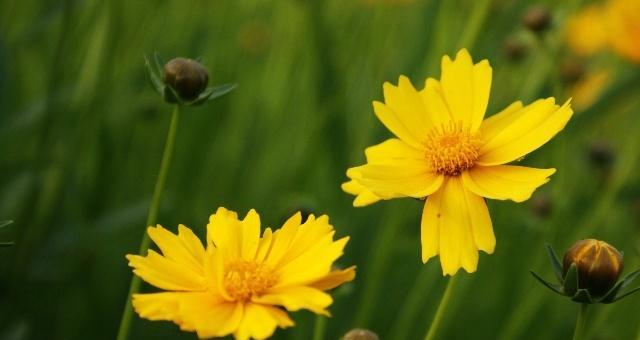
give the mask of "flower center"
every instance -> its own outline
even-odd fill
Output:
[[[432,168],[436,173],[450,176],[458,176],[463,171],[472,167],[477,159],[481,141],[479,137],[463,127],[462,122],[455,123],[453,121],[448,125],[443,124],[440,128],[435,128],[431,130],[427,137],[425,145],[426,146],[425,157],[430,164]]]
[[[276,283],[276,278],[271,269],[265,264],[242,260],[237,260],[230,263],[225,267],[223,284],[226,291],[235,301],[246,301],[250,300],[252,296],[260,295],[264,293]]]

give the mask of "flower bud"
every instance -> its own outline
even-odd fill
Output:
[[[518,61],[522,59],[526,55],[527,51],[525,44],[521,40],[514,38],[509,38],[504,42],[503,47],[505,55],[512,61]]]
[[[605,242],[593,239],[585,239],[577,242],[565,253],[563,261],[563,275],[566,275],[571,265],[575,263],[578,276],[578,288],[587,290],[592,297],[596,298],[604,296],[616,283],[623,269],[623,261],[621,253],[612,246]]]
[[[369,330],[363,329],[353,329],[344,335],[343,340],[379,340],[379,338],[377,334]]]
[[[560,70],[561,77],[564,82],[568,84],[574,84],[583,78],[585,74],[585,69],[584,64],[574,59],[569,59],[564,61],[561,65]]]
[[[599,140],[594,142],[590,145],[589,152],[589,157],[591,162],[598,167],[607,168],[611,166],[615,160],[615,152],[613,147],[610,143],[605,140]]]
[[[525,27],[532,31],[536,33],[540,33],[545,30],[550,26],[551,22],[551,15],[548,9],[544,7],[540,6],[536,6],[528,9],[524,14],[522,18],[522,22]]]
[[[195,60],[180,57],[171,60],[164,65],[164,83],[172,87],[180,98],[188,101],[196,99],[200,93],[206,89],[208,84],[208,73],[204,66]]]

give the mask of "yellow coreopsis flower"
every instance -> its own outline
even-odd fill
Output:
[[[484,198],[521,202],[528,199],[536,188],[547,182],[556,169],[539,169],[505,164],[518,160],[546,143],[565,126],[573,113],[568,102],[561,106],[556,105],[554,98],[540,99],[525,107],[521,102],[515,102],[502,111],[484,120],[490,92],[492,70],[487,60],[474,64],[467,50],[462,49],[453,61],[446,55],[442,60],[441,80],[427,78],[424,90],[417,91],[406,76],[401,76],[397,86],[387,83],[383,85],[385,102],[373,102],[374,112],[381,121],[397,138],[392,138],[365,150],[367,164],[349,169],[346,174],[352,181],[343,184],[343,190],[357,196],[353,206],[363,206],[380,200],[401,197],[426,198],[421,224],[422,259],[424,263],[439,254],[444,275],[453,275],[461,268],[473,273],[477,268],[479,250],[489,253],[494,252],[495,240],[491,220]]]
[[[268,227],[260,237],[260,218],[253,209],[240,221],[237,214],[220,207],[211,217],[207,229],[207,244],[206,249],[195,234],[185,226],[180,225],[177,236],[160,226],[147,228],[149,235],[159,248],[162,254],[149,249],[148,256],[126,255],[130,266],[134,268],[134,273],[150,284],[167,292],[133,295],[133,307],[141,317],[151,320],[166,320],[175,322],[183,331],[195,331],[200,338],[220,337],[233,334],[236,339],[264,339],[272,335],[277,327],[289,327],[294,324],[286,312],[306,309],[319,314],[328,315],[327,307],[332,304],[332,297],[326,291],[354,279],[355,267],[332,271],[332,265],[340,257],[349,238],[333,239],[335,232],[326,215],[316,218],[312,214],[303,224],[300,212],[294,215],[279,230],[273,231]]]
[[[640,0],[610,0],[600,4],[591,4],[569,19],[567,26],[567,39],[570,47],[578,54],[589,55],[606,48],[610,48],[623,57],[640,64]]]

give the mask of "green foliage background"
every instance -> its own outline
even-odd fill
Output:
[[[131,275],[123,255],[137,252],[169,122],[171,107],[160,101],[145,79],[142,56],[157,51],[164,57],[201,56],[213,84],[236,82],[240,86],[228,96],[183,113],[159,220],[167,228],[183,222],[202,235],[209,216],[219,205],[244,213],[256,207],[265,225],[276,226],[298,209],[328,214],[340,235],[352,235],[341,264],[358,264],[357,281],[335,291],[326,338],[335,339],[354,326],[371,328],[384,339],[422,339],[431,320],[445,284],[437,260],[420,263],[419,225],[422,203],[409,199],[384,202],[360,209],[351,208],[351,198],[339,189],[347,167],[364,162],[363,149],[390,136],[372,113],[371,100],[382,100],[382,84],[406,73],[420,89],[426,76],[439,76],[439,58],[467,46],[476,60],[489,58],[494,70],[490,115],[513,101],[555,96],[561,101],[568,99],[568,87],[559,77],[562,60],[574,60],[562,40],[562,24],[567,15],[583,4],[578,1],[541,1],[552,9],[555,21],[550,31],[540,40],[521,28],[519,17],[533,2],[509,0],[398,1],[352,0],[280,0],[194,1],[0,0],[0,220],[11,219],[15,223],[0,231],[0,241],[16,241],[12,248],[0,248],[0,339],[114,339]],[[610,54],[586,62],[615,72],[613,83],[591,107],[577,112],[565,130],[550,143],[521,162],[526,165],[558,168],[557,174],[527,203],[489,202],[498,243],[495,255],[482,254],[477,274],[462,274],[441,331],[441,339],[569,339],[578,307],[536,283],[527,271],[532,268],[552,278],[542,245],[547,241],[561,251],[580,238],[598,237],[625,251],[627,271],[640,266],[640,69]],[[633,296],[614,305],[592,307],[587,330],[591,339],[639,339],[640,297]],[[195,335],[182,333],[173,324],[136,319],[132,339],[194,339]],[[310,339],[314,318],[309,312],[294,313],[297,327],[275,332],[278,339]],[[528,47],[528,55],[518,62],[508,60],[502,49],[507,37],[521,39]],[[612,165],[597,166],[589,159],[590,147],[609,144],[615,155]],[[551,205],[546,217],[534,213],[544,202]]]

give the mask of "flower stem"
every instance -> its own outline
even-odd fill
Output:
[[[324,316],[320,315],[316,316],[316,317],[313,334],[313,340],[323,340],[324,338],[326,326],[327,318]]]
[[[587,312],[588,304],[584,303],[581,303],[578,315],[576,322],[575,331],[574,330],[573,340],[578,340],[582,339],[582,334],[584,330],[585,326]]]
[[[435,337],[445,312],[450,300],[455,283],[456,279],[456,276],[451,276],[449,279],[445,290],[433,320],[429,328],[425,337],[425,340],[431,340],[435,339]]]
[[[153,194],[152,199],[147,218],[146,227],[155,225],[166,180],[167,175],[173,152],[177,128],[180,112],[180,105],[175,105],[172,115],[169,129],[159,171]],[[138,276],[133,275],[130,285],[125,307],[123,312],[117,337],[117,340],[126,340],[128,337],[133,315],[133,310],[131,304],[131,296],[139,291],[141,284],[141,280]],[[145,227],[140,247],[139,254],[143,255],[149,247],[150,240]]]

